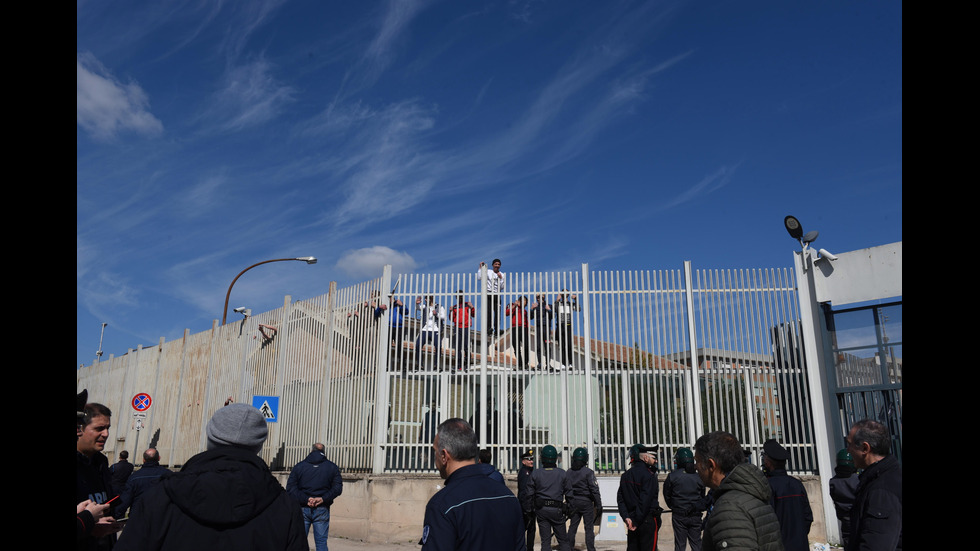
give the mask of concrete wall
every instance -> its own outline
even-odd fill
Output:
[[[366,475],[344,475],[344,491],[331,508],[330,536],[375,543],[417,543],[421,535],[426,503],[443,485],[443,480],[437,475]],[[823,496],[820,489],[820,476],[800,476],[808,495],[814,519],[809,536],[810,542],[827,542],[826,520],[823,514]],[[660,548],[672,548],[673,536],[669,512],[663,516],[663,525],[660,537]],[[504,476],[506,484],[516,495],[517,489],[516,475]],[[583,526],[576,537],[576,546],[585,548]],[[288,472],[276,472],[276,476],[284,488],[288,477]],[[666,474],[660,474],[661,491]],[[662,494],[658,497],[660,505],[665,506]]]

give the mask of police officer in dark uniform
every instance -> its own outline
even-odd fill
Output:
[[[663,492],[666,506],[672,510],[671,520],[674,533],[675,551],[684,551],[689,540],[692,551],[701,551],[701,512],[704,507],[705,486],[696,470],[693,453],[689,448],[683,447],[678,449],[675,455],[677,466],[667,477],[664,483]]]
[[[850,512],[855,500],[859,479],[852,455],[844,448],[837,452],[835,474],[829,481],[829,492],[834,504],[837,518],[840,522],[840,530],[842,541],[842,545],[846,547],[850,533]]]
[[[533,547],[536,531],[536,519],[533,506],[524,506],[532,503],[527,497],[527,482],[534,468],[534,449],[527,449],[521,456],[521,465],[518,475],[518,498],[522,506],[523,516],[523,520],[525,528],[527,549],[530,551]]]
[[[566,472],[562,469],[557,467],[557,449],[551,445],[547,445],[542,448],[541,455],[542,467],[534,470],[528,477],[526,501],[524,505],[525,510],[533,508],[536,514],[541,541],[540,547],[541,551],[551,551],[551,540],[553,532],[560,551],[571,551],[568,541],[565,523],[564,502]]]
[[[601,497],[594,471],[587,467],[588,459],[588,451],[580,446],[573,451],[571,469],[566,472],[566,499],[569,511],[569,523],[568,532],[569,548],[573,548],[575,544],[575,538],[579,523],[584,519],[585,538],[587,551],[595,551],[595,537],[594,526],[597,512],[602,510]]]
[[[772,493],[770,501],[778,519],[785,551],[809,551],[808,537],[813,517],[807,494],[800,480],[787,474],[785,466],[791,454],[774,439],[770,439],[763,444],[763,469],[767,476]]]
[[[627,551],[656,551],[661,512],[658,499],[659,486],[656,475],[651,468],[656,462],[656,456],[648,452],[656,453],[659,446],[647,447],[641,444],[635,444],[629,449],[630,467],[622,476],[617,495],[618,510],[627,525]]]

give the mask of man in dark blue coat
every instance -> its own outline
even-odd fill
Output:
[[[128,509],[134,507],[146,490],[158,482],[163,474],[170,472],[167,468],[161,466],[159,453],[155,448],[149,448],[143,454],[143,466],[130,477],[120,498],[119,513],[123,513]]]
[[[515,495],[503,484],[488,477],[486,471],[476,461],[478,449],[475,433],[465,420],[452,417],[439,425],[433,444],[436,466],[446,485],[430,499],[425,509],[423,532],[419,543],[423,551],[526,551],[520,504]]]
[[[311,524],[313,528],[316,551],[327,551],[327,541],[330,517],[329,509],[334,501],[342,492],[342,479],[338,467],[325,457],[325,446],[321,443],[316,443],[307,457],[293,468],[287,481],[286,491],[302,508],[305,530],[308,536]]]
[[[782,539],[786,551],[809,551],[808,537],[813,517],[807,494],[801,480],[788,475],[785,467],[790,455],[776,440],[770,439],[763,444],[763,466],[772,492],[770,502],[779,521]]]

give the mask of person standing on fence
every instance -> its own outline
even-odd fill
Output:
[[[403,374],[405,373],[404,343],[405,337],[404,319],[408,311],[400,300],[389,297],[391,303],[391,307],[389,313],[389,339],[394,343],[394,347],[390,354],[389,370],[393,370],[400,366]],[[382,303],[375,308],[374,317],[376,321],[381,317],[385,310],[389,310],[388,306]]]
[[[325,446],[321,443],[315,443],[307,457],[293,468],[287,480],[286,491],[301,507],[305,531],[308,537],[311,524],[313,528],[316,551],[328,551],[327,542],[330,518],[330,507],[343,490],[343,481],[338,467],[325,457]]]
[[[579,447],[575,449],[572,455],[571,469],[566,472],[566,488],[565,497],[569,506],[568,549],[574,548],[576,534],[580,521],[584,521],[584,528],[586,547],[587,551],[596,551],[594,526],[597,515],[601,513],[602,508],[601,497],[594,471],[587,466],[589,457],[586,448]]]
[[[421,318],[423,325],[415,343],[415,370],[422,369],[421,357],[422,347],[431,342],[433,346],[433,369],[438,370],[441,366],[440,329],[446,317],[445,309],[435,302],[433,296],[429,295],[424,305],[421,297],[416,297],[416,316]]]
[[[535,470],[531,473],[527,483],[526,503],[521,504],[524,509],[534,509],[540,534],[540,551],[548,551],[552,550],[551,541],[553,533],[560,551],[571,551],[566,528],[565,502],[566,474],[564,470],[557,467],[557,449],[551,445],[545,445],[541,452],[541,468]]]
[[[676,455],[677,468],[668,474],[663,486],[663,492],[665,503],[672,512],[671,519],[674,533],[675,551],[685,551],[689,541],[692,551],[701,551],[701,512],[704,506],[705,486],[696,471],[693,454],[689,448],[683,447],[677,450]]]
[[[647,447],[641,444],[635,444],[629,449],[630,467],[621,477],[617,495],[618,510],[627,526],[627,551],[656,551],[662,510],[659,506],[658,498],[659,486],[657,478],[651,467],[657,459],[649,452],[656,453],[660,446]]]
[[[246,404],[233,403],[216,410],[206,426],[207,450],[188,459],[179,472],[164,474],[158,483],[147,491],[131,513],[131,518],[119,540],[116,551],[153,551],[165,549],[226,549],[308,551],[308,543],[303,531],[303,519],[299,509],[259,455],[268,434],[266,421],[258,409]]]
[[[526,369],[528,366],[529,344],[529,330],[528,315],[526,307],[529,299],[525,296],[521,296],[514,302],[508,305],[505,312],[511,319],[511,341],[518,367]]]
[[[541,370],[550,368],[551,353],[550,349],[551,343],[551,324],[553,317],[552,307],[548,304],[546,295],[542,294],[538,294],[535,301],[531,306],[530,317],[535,323],[535,332],[537,369]]]
[[[854,424],[846,439],[848,451],[852,454],[855,465],[861,472],[854,504],[851,510],[851,526],[849,538],[845,551],[872,550],[902,550],[902,469],[896,457],[891,454],[891,437],[887,427],[876,421],[865,419]]]
[[[500,259],[494,259],[491,264],[492,270],[487,272],[487,278],[486,282],[488,315],[487,316],[487,327],[485,332],[488,343],[502,332],[500,328],[500,309],[501,299],[500,295],[504,292],[505,274],[500,271],[501,263]],[[487,265],[483,262],[479,262],[480,270],[476,273],[481,276],[482,268]]]
[[[770,502],[779,521],[785,551],[807,551],[809,547],[808,536],[813,520],[812,512],[806,490],[800,480],[787,474],[786,463],[790,456],[789,452],[773,439],[768,439],[763,446],[763,469],[768,478],[768,482],[772,492]]]
[[[428,502],[425,509],[422,535],[419,542],[422,551],[446,550],[475,551],[526,551],[521,521],[521,509],[516,497],[505,485],[487,476],[485,469],[476,463],[478,448],[476,434],[464,419],[452,418],[441,423],[432,444],[436,466],[445,484]]]
[[[829,493],[835,506],[835,510],[839,523],[842,545],[846,547],[850,533],[850,512],[853,506],[859,482],[859,478],[852,455],[845,448],[838,451],[836,458],[835,474],[829,481]]]
[[[701,436],[695,443],[695,460],[698,473],[705,485],[713,490],[713,502],[704,523],[702,542],[702,551],[722,551],[732,549],[752,549],[762,551],[784,551],[778,520],[769,502],[771,490],[761,470],[745,460],[740,443],[731,433],[716,431]]]
[[[563,369],[572,369],[574,361],[573,356],[573,312],[580,310],[577,300],[577,296],[569,294],[568,289],[564,288],[555,301],[553,307],[556,316],[555,341],[559,348],[559,358]]]
[[[470,301],[465,301],[462,288],[458,292],[457,303],[452,306],[450,310],[450,318],[453,324],[454,334],[454,346],[456,361],[456,371],[468,371],[470,364],[470,329],[472,321],[475,316],[475,309]]]

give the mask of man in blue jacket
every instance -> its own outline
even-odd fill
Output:
[[[160,454],[155,448],[149,448],[143,454],[143,463],[141,468],[130,477],[120,498],[119,515],[136,505],[147,490],[158,482],[161,476],[171,471],[160,465]]]
[[[342,479],[338,467],[325,457],[323,443],[316,443],[307,457],[293,468],[288,478],[286,492],[301,505],[305,530],[307,536],[312,523],[316,551],[328,551],[327,541],[330,515],[329,509],[333,502],[342,492]]]
[[[503,484],[490,478],[484,467],[476,463],[478,451],[476,435],[468,423],[461,418],[452,418],[442,422],[438,427],[433,443],[436,468],[445,480],[445,486],[433,495],[426,506],[422,536],[419,542],[422,551],[526,551],[526,545],[520,505],[515,495]]]

